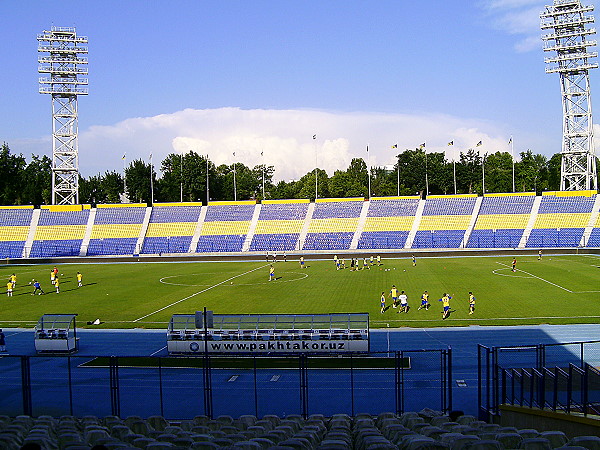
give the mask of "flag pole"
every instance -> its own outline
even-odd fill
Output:
[[[154,203],[154,199],[153,182],[153,158],[152,160],[153,156],[151,152],[150,157],[150,162],[151,170],[150,177],[151,197],[151,204],[153,207]]]
[[[122,158],[123,162],[123,171],[124,189],[124,197],[127,197],[127,193],[126,176],[126,154],[125,152]]]
[[[318,166],[317,156],[317,152],[316,133],[313,137],[315,154],[315,203],[318,196],[318,174],[317,170]]]
[[[210,197],[209,196],[209,156],[207,153],[206,158],[206,202],[207,207],[209,202]]]
[[[183,203],[183,151],[182,154],[180,156],[180,202]]]
[[[368,197],[370,200],[371,196],[371,176],[370,159],[368,143],[366,148],[367,154],[367,161],[368,181]]]
[[[514,147],[513,136],[511,135],[510,139],[511,149],[512,169],[512,185],[513,193],[517,192],[516,191],[515,186],[515,168],[514,151]]]
[[[234,159],[233,166],[234,180],[233,178],[234,184],[234,201],[237,201],[237,196],[236,177],[236,165],[235,156],[235,152],[233,152]]]
[[[262,198],[264,201],[265,197],[265,171],[264,154],[264,150],[261,151],[262,163]]]

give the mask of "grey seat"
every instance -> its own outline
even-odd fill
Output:
[[[547,439],[540,437],[533,438],[525,438],[521,443],[519,449],[535,450],[551,450],[552,447]]]
[[[520,434],[513,432],[501,432],[496,434],[495,439],[501,443],[505,448],[513,449],[517,449],[522,444],[523,438]]]
[[[551,443],[552,448],[556,448],[561,447],[567,444],[568,439],[565,433],[561,431],[544,431],[540,433],[540,436],[546,438]]]

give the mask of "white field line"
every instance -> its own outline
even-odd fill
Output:
[[[596,290],[584,291],[573,291],[559,285],[550,281],[544,279],[528,272],[524,271],[520,269],[515,269],[519,272],[521,272],[531,277],[552,285],[563,290],[567,292],[576,294],[585,293],[591,293],[600,292],[600,291]],[[507,268],[510,268],[510,266],[506,264],[499,262],[496,263],[499,264]],[[498,275],[502,275],[503,274],[499,274],[495,273]]]
[[[165,280],[172,278],[179,277],[182,275],[175,275],[173,276],[168,276],[162,278],[158,281],[164,284],[178,286],[196,287],[207,286],[211,285],[203,285],[176,283],[167,281]],[[308,274],[304,273],[290,272],[285,273],[292,273],[300,276],[299,278],[282,280],[278,281],[278,283],[292,282],[299,281],[308,277]],[[253,286],[263,284],[268,284],[268,282],[259,282],[255,283],[237,283],[234,287],[245,286]],[[193,275],[201,275],[199,274],[190,274]]]
[[[207,288],[172,303],[157,310],[143,316],[132,321],[134,323],[139,321],[173,306],[177,304],[201,294],[221,285],[236,278],[240,277],[268,266],[264,265],[256,268],[234,276],[227,279],[214,285],[207,287]]]
[[[555,283],[549,281],[542,278],[520,269],[515,269],[518,271],[530,276],[530,277],[535,278],[541,281],[545,282],[563,290],[570,293],[574,293],[574,292]],[[506,264],[498,262],[496,263],[499,264],[505,267],[511,267]]]

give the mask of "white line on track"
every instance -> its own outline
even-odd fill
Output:
[[[528,317],[496,317],[492,320],[529,320],[535,319],[537,320],[556,319],[596,319],[600,318],[600,315],[591,315],[587,316],[550,316]],[[371,320],[372,323],[386,323],[401,322],[399,323],[408,322],[438,322],[442,319],[386,319],[385,316],[380,320]],[[487,321],[491,320],[490,318],[450,318],[445,321]]]
[[[268,265],[263,265],[256,268],[234,276],[200,291],[195,293],[152,312],[134,320],[131,322],[137,322],[173,306],[177,304],[201,294],[221,285],[236,278],[246,275],[250,273],[268,266]]]
[[[163,347],[156,351],[150,354],[150,356],[153,356],[165,349],[168,347],[166,346]]]

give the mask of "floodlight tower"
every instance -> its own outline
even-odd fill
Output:
[[[580,0],[554,0],[553,4],[549,6],[540,14],[542,30],[551,30],[548,34],[542,35],[545,52],[556,52],[556,55],[546,58],[546,73],[560,73],[563,110],[563,129],[560,190],[597,190],[596,163],[593,142],[593,128],[589,76],[589,69],[597,68],[598,64],[588,60],[597,56],[597,52],[588,52],[588,48],[596,45],[596,41],[587,39],[597,31],[585,26],[594,23],[594,17],[588,14],[595,8],[591,5],[582,5]]]
[[[87,46],[80,46],[88,42],[87,37],[77,35],[75,28],[53,26],[50,31],[44,31],[37,36],[38,44],[38,73],[49,74],[49,77],[39,77],[39,93],[52,95],[53,144],[52,155],[52,203],[64,205],[78,203],[78,114],[77,99],[78,95],[88,95],[88,79],[78,77],[87,74],[87,57],[79,56],[88,54]]]

